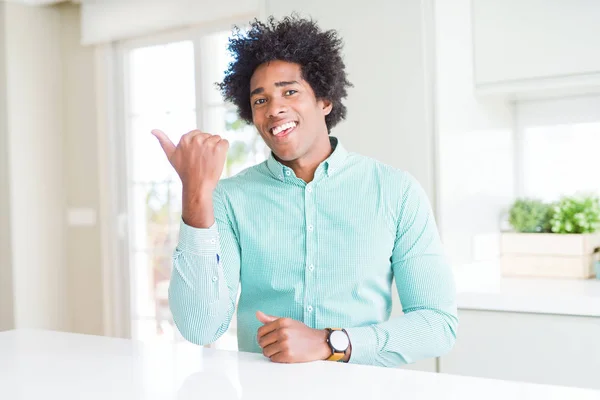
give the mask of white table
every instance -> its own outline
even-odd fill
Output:
[[[570,400],[589,399],[600,400],[600,392],[580,389],[520,383],[431,373],[326,362],[285,365],[272,363],[261,355],[205,349],[186,343],[176,345],[144,344],[128,340],[33,330],[19,330],[0,333],[0,399],[12,400],[23,399],[65,400],[80,399],[126,400],[141,399],[280,399],[402,399],[469,400],[566,399]]]

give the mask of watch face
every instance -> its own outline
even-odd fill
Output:
[[[330,342],[334,349],[338,352],[345,352],[349,345],[349,340],[347,335],[342,331],[333,331],[330,336]]]

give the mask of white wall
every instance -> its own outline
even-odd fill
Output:
[[[5,65],[6,61],[5,46],[5,3],[0,1],[0,331],[14,328],[13,296],[12,279],[12,257],[10,231],[10,208],[8,158],[8,136],[6,82],[6,70]]]
[[[470,0],[435,1],[436,80],[436,120],[439,151],[438,167],[439,171],[439,225],[446,250],[455,266],[493,256],[493,251],[477,254],[482,248],[477,242],[491,242],[492,250],[496,242],[501,210],[512,200],[514,190],[513,167],[513,118],[511,106],[501,100],[479,99],[475,97],[474,90]],[[488,239],[485,234],[493,234]]]
[[[63,140],[62,133],[63,97],[60,43],[60,17],[57,9],[45,7],[34,7],[13,3],[6,3],[4,24],[5,30],[6,71],[7,127],[11,247],[15,326],[31,328],[68,329],[67,296],[67,274],[65,250],[64,207],[65,191],[63,161]]]
[[[36,7],[0,2],[0,26],[6,34],[1,34],[0,49],[0,329],[28,327],[67,330],[82,333],[103,334],[103,292],[100,233],[98,226],[66,226],[65,217],[67,208],[86,208],[95,211],[99,208],[98,169],[94,48],[80,45],[80,7],[69,3],[51,7]],[[35,27],[24,31],[23,26]]]
[[[97,145],[98,141],[94,59],[94,46],[81,46],[80,7],[72,4],[64,4],[58,7],[60,14],[60,37],[62,60],[64,119],[64,127],[63,131],[66,202],[67,209],[82,208],[97,213],[99,208],[99,165]],[[66,253],[68,269],[68,283],[70,326],[72,332],[102,335],[104,331],[103,322],[103,292],[100,233],[99,224],[66,227]]]
[[[411,172],[420,181],[433,203],[434,198],[433,153],[433,131],[430,115],[433,101],[431,89],[431,69],[426,60],[427,18],[426,1],[397,1],[373,0],[362,6],[351,6],[345,0],[306,0],[302,2],[291,0],[271,0],[266,2],[266,13],[281,17],[297,10],[303,16],[312,16],[323,29],[336,29],[344,40],[345,46],[343,52],[349,80],[355,85],[350,90],[346,104],[348,108],[347,120],[333,130],[332,134],[338,136],[349,150],[373,157],[388,164]]]

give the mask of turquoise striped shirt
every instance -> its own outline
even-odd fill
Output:
[[[230,178],[221,180],[214,193],[215,224],[207,229],[193,228],[182,222],[169,291],[170,305],[174,320],[181,334],[192,343],[203,344],[213,343],[227,330],[234,313],[238,292],[241,286],[237,315],[238,344],[240,351],[261,352],[256,336],[260,323],[255,316],[257,309],[274,316],[294,318],[315,329],[330,327],[346,328],[352,344],[351,363],[393,366],[442,355],[451,349],[455,341],[458,320],[452,271],[444,255],[429,201],[421,186],[411,175],[366,157],[346,151],[336,138],[330,137],[334,152],[316,170],[313,181],[307,184],[273,157]],[[392,305],[392,284],[394,277],[404,314],[390,319]]]

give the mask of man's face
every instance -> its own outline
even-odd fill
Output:
[[[317,100],[311,87],[302,77],[300,64],[276,60],[260,65],[255,71],[250,82],[250,101],[252,109],[253,122],[266,144],[281,161],[293,161],[304,157],[318,146],[329,143],[325,117],[332,109],[331,103],[325,100]]]

